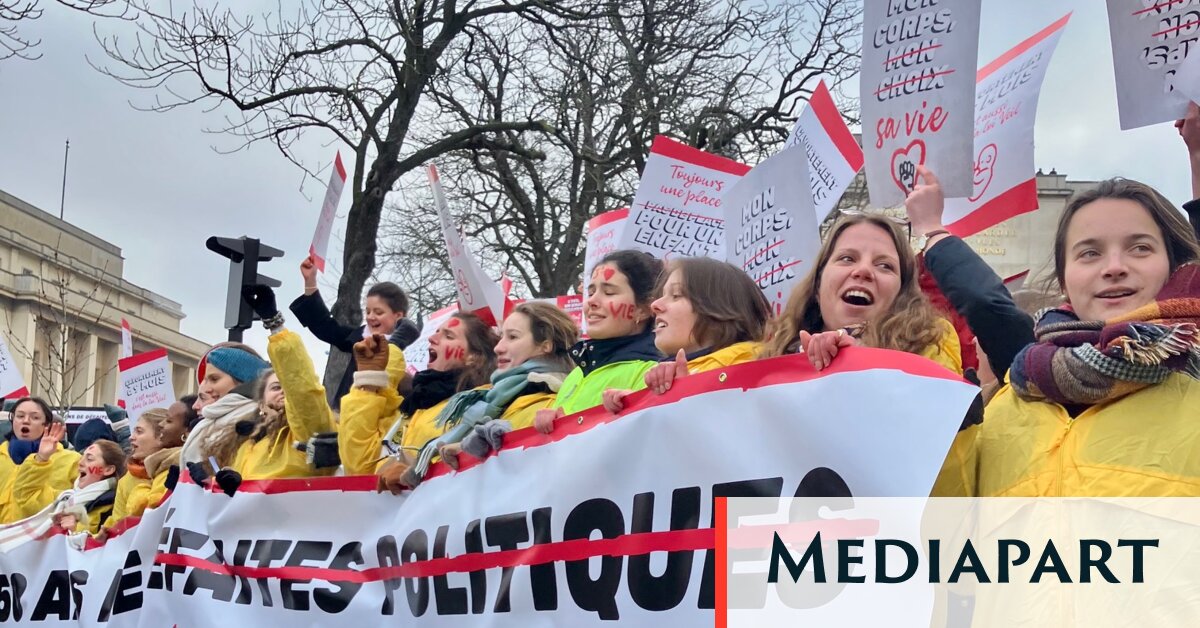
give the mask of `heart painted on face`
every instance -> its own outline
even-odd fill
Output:
[[[911,192],[915,183],[917,166],[923,166],[926,158],[926,149],[924,141],[916,138],[906,148],[896,150],[893,154],[891,160],[891,175],[895,183],[906,195]]]
[[[995,166],[998,156],[998,147],[994,144],[989,144],[981,149],[977,157],[973,172],[974,194],[968,199],[973,203],[983,196],[994,177]]]
[[[461,319],[457,318],[452,318],[447,322],[447,327],[452,329],[458,327],[461,323]]]
[[[611,280],[615,273],[615,269],[609,267],[605,267],[602,273],[605,281]]]

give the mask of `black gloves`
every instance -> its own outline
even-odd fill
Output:
[[[297,444],[297,448],[305,451],[307,460],[315,469],[334,468],[341,464],[336,432],[327,432],[313,435],[307,443]]]
[[[264,321],[269,319],[279,314],[274,293],[270,287],[265,285],[242,286],[242,297],[251,307],[254,312]]]
[[[205,482],[210,478],[202,463],[190,462],[186,464],[188,472],[193,482],[199,486],[204,486]]]
[[[181,471],[179,465],[171,465],[168,471],[165,483],[165,487],[168,492],[173,491],[177,485]]]
[[[242,482],[242,478],[240,474],[230,468],[226,467],[216,473],[215,478],[217,484],[228,496],[232,497],[236,492]]]

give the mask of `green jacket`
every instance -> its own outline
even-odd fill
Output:
[[[572,348],[571,354],[577,365],[564,381],[555,399],[554,406],[569,414],[602,404],[602,393],[607,389],[640,390],[645,388],[644,376],[662,357],[653,344],[653,333],[647,333],[615,339],[581,341]]]

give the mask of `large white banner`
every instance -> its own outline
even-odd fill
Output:
[[[166,408],[176,401],[173,383],[172,371],[166,349],[159,349],[118,360],[121,385],[119,397],[128,413],[131,427],[144,411],[151,408]]]
[[[820,231],[812,197],[803,182],[809,181],[809,154],[803,146],[793,146],[782,151],[759,164],[737,182],[722,201],[728,212],[726,233],[728,262],[744,270],[756,283],[770,302],[773,315],[781,313],[793,287],[805,276],[820,246]]]
[[[550,436],[528,429],[509,434],[499,454],[452,472],[439,462],[422,485],[404,497],[374,494],[374,477],[246,482],[233,498],[181,482],[168,501],[102,548],[76,552],[62,536],[26,544],[0,557],[0,595],[16,593],[24,620],[51,626],[380,626],[578,626],[610,621],[645,627],[713,625],[714,619],[714,496],[926,495],[977,389],[930,361],[908,354],[850,347],[818,375],[803,356],[790,356],[688,376],[661,397],[644,391],[627,399],[627,411],[616,417],[599,408],[562,418]]]
[[[798,119],[789,138],[786,147],[802,146],[807,154],[809,178],[816,218],[818,225],[828,216],[863,165],[863,152],[838,110],[824,81],[820,81],[809,101],[808,106]]]
[[[749,166],[705,152],[663,136],[657,136],[653,142],[618,248],[642,250],[662,259],[673,257],[709,257],[725,260],[724,213],[720,199],[736,181],[749,170]]]
[[[1182,118],[1186,114],[1188,98],[1173,87],[1175,74],[1184,59],[1200,40],[1200,7],[1192,0],[1108,0],[1107,5],[1121,129],[1130,129]]]
[[[503,321],[505,309],[505,295],[498,283],[487,277],[453,221],[445,197],[438,172],[435,166],[431,164],[427,168],[428,177],[433,193],[443,235],[447,248],[460,308],[464,311],[478,315],[487,325],[498,325]]]
[[[0,398],[5,399],[25,397],[30,393],[3,337],[0,335]]]
[[[974,191],[969,198],[947,198],[943,219],[949,231],[960,237],[967,237],[1020,214],[1037,210],[1038,202],[1034,150],[1034,129],[1039,95],[1046,71],[1062,32],[1070,18],[1068,14],[1000,56],[978,72],[978,85],[976,93]]]
[[[872,205],[883,207],[899,206],[913,186],[917,166],[926,165],[937,174],[947,197],[969,197],[972,193],[972,146],[980,5],[980,0],[881,0],[865,2],[861,85],[862,124],[868,188]]]

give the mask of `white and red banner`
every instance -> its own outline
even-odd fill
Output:
[[[330,236],[337,209],[347,176],[339,152],[336,154],[329,182],[310,248],[309,253],[319,271],[324,272]]]
[[[804,182],[809,180],[809,155],[803,146],[792,146],[765,160],[740,179],[722,199],[727,212],[726,230],[728,262],[742,269],[755,281],[770,303],[773,314],[780,314],[794,286],[805,276],[820,247],[821,238],[812,196],[808,193]]]
[[[7,345],[4,338],[0,335],[0,399],[13,399],[28,396],[29,391]]]
[[[158,349],[118,360],[121,384],[119,396],[129,417],[132,426],[144,411],[151,408],[166,408],[176,400],[173,384],[172,370],[166,349]]]
[[[1107,5],[1121,129],[1130,129],[1183,118],[1187,110],[1188,98],[1174,87],[1175,73],[1189,53],[1200,41],[1200,7],[1192,0],[1108,0]]]
[[[644,390],[627,399],[627,411],[617,417],[599,408],[563,418],[550,436],[528,429],[508,434],[498,455],[453,472],[438,462],[421,487],[401,497],[375,493],[375,478],[350,477],[246,482],[234,497],[206,491],[184,479],[164,504],[100,548],[77,551],[61,536],[26,544],[0,556],[0,592],[18,598],[22,620],[50,626],[176,626],[280,625],[577,626],[611,622],[644,627],[714,625],[715,496],[919,496],[927,494],[977,389],[932,362],[910,354],[849,347],[823,373],[814,372],[804,356],[790,356],[688,376],[661,397]],[[17,604],[5,604],[0,621],[13,621]]]
[[[591,271],[604,256],[618,249],[629,213],[629,208],[621,208],[597,215],[588,221],[587,228],[583,281],[584,288],[590,284]]]
[[[545,298],[529,299],[532,301],[538,301],[548,303],[556,306],[570,316],[580,330],[584,328],[583,311],[585,297],[582,295],[574,294],[572,295],[565,295],[549,298]],[[523,300],[515,302],[516,303],[523,302]]]
[[[862,63],[860,96],[867,182],[872,205],[889,208],[902,204],[915,179],[917,166],[924,165],[937,173],[947,198],[972,195],[972,143],[980,10],[980,0],[891,0],[864,2]]]
[[[429,340],[440,325],[446,321],[459,310],[458,304],[453,304],[433,313],[426,318],[421,330],[419,337],[404,350],[406,369],[409,373],[414,374],[427,368],[429,356]]]
[[[815,215],[818,225],[827,217],[863,165],[864,159],[863,152],[841,115],[825,82],[821,80],[809,100],[808,106],[798,119],[787,142],[787,147],[802,146],[807,154],[809,179],[811,186]]]
[[[436,166],[431,164],[426,168],[448,253],[461,310],[478,315],[487,325],[496,326],[502,322],[505,314],[505,295],[499,284],[486,276],[472,252],[467,246],[451,216]]]
[[[975,109],[974,172],[974,190],[969,197],[947,198],[943,220],[950,232],[960,237],[970,236],[1020,214],[1035,211],[1039,207],[1034,156],[1034,129],[1039,95],[1046,71],[1070,13],[1008,51],[978,71]]]
[[[653,142],[618,248],[645,251],[663,260],[673,257],[709,257],[725,260],[725,213],[722,208],[721,197],[751,168],[738,162],[702,151],[664,136],[657,136]]]
[[[133,347],[131,327],[128,321],[124,317],[121,320],[121,349],[120,358],[125,358],[133,356]]]
[[[1023,289],[1031,270],[1027,269],[1026,270],[1011,276],[1003,279],[1003,284],[1010,294],[1014,294]]]

